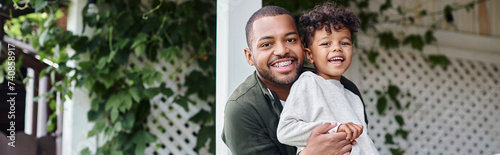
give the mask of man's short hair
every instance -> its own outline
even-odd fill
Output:
[[[253,35],[252,37],[253,25],[254,21],[263,17],[274,16],[285,14],[290,15],[293,19],[293,17],[290,12],[280,7],[276,6],[265,6],[256,11],[249,19],[247,22],[245,29],[246,33],[247,44],[250,49],[251,49],[251,42]]]
[[[312,10],[306,12],[301,16],[299,20],[301,25],[300,31],[302,34],[305,47],[309,47],[312,41],[312,37],[314,37],[315,30],[321,30],[325,25],[327,32],[331,33],[330,25],[336,31],[346,27],[351,33],[351,38],[360,26],[360,23],[357,17],[350,11],[342,7],[337,7],[333,4],[329,2],[323,3],[325,4],[315,6]]]

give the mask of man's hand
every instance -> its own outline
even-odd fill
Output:
[[[349,155],[352,147],[350,142],[346,140],[346,133],[342,132],[329,134],[325,134],[331,129],[335,127],[337,123],[327,123],[317,127],[312,131],[307,143],[306,147],[300,153],[300,155],[322,155],[326,154],[331,155]]]
[[[338,127],[337,132],[345,132],[347,134],[346,139],[347,141],[352,142],[361,135],[363,131],[363,127],[362,125],[358,125],[351,122],[343,124],[342,124]],[[354,146],[354,143],[353,144]]]

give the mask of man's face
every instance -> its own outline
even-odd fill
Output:
[[[247,61],[250,65],[255,65],[259,78],[265,83],[270,82],[279,85],[291,85],[297,78],[302,68],[304,55],[303,48],[296,26],[292,18],[288,15],[279,15],[273,16],[263,17],[254,21],[251,40],[251,49],[245,49],[245,53]]]
[[[352,60],[353,48],[351,33],[347,28],[343,28],[337,31],[331,28],[331,33],[329,33],[325,30],[326,26],[320,30],[316,30],[313,38],[309,48],[306,48],[306,57],[310,63],[314,64],[317,70],[317,74],[321,76],[326,79],[335,79],[340,80],[342,74],[348,69],[350,65]]]

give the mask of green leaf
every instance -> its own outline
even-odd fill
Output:
[[[403,117],[400,115],[395,115],[395,119],[399,126],[404,126],[405,123]]]
[[[52,110],[56,110],[57,104],[55,100],[51,100],[49,104],[49,108]]]
[[[84,80],[84,84],[85,88],[89,89],[87,90],[92,90],[93,87],[96,81],[94,77],[93,76],[89,76],[85,79]]]
[[[395,133],[397,137],[399,135],[400,136],[404,139],[407,140],[408,136],[410,131],[405,130],[401,128],[400,127],[397,131],[396,129],[396,133]]]
[[[120,108],[120,112],[125,112],[131,108],[133,104],[132,98],[126,93],[124,95],[123,93],[121,94],[122,98],[122,102],[123,102],[121,107]]]
[[[375,24],[378,23],[378,14],[375,12],[368,12],[362,11],[364,12],[360,12],[358,15],[360,22],[360,29],[363,31],[367,31],[369,27],[370,28],[374,29],[376,32]]]
[[[161,93],[168,97],[172,96],[174,93],[172,90],[173,89],[168,88],[165,86],[159,88],[161,88]]]
[[[377,112],[381,115],[384,115],[384,112],[387,106],[387,100],[384,96],[380,96],[382,97],[379,97],[376,104],[377,108]]]
[[[119,39],[115,45],[117,48],[118,46],[117,51],[124,49],[129,42],[130,39],[128,38],[124,38],[126,39]]]
[[[145,143],[136,143],[135,152],[136,155],[143,154],[144,154],[145,147],[146,149]]]
[[[188,98],[184,96],[179,95],[175,97],[174,102],[175,103],[184,108],[184,110],[189,111],[189,107],[188,104],[189,100]]]
[[[118,106],[120,106],[122,102],[122,98],[121,94],[113,94],[107,101],[105,105],[105,111],[110,111],[112,109],[116,109],[120,107]]]
[[[131,130],[135,122],[135,113],[131,112],[128,112],[125,118],[123,125],[124,129],[129,130]]]
[[[376,66],[379,66],[376,64],[376,60],[379,55],[379,53],[372,50],[371,49],[368,53],[367,51],[367,56],[370,63]]]
[[[444,55],[438,54],[434,54],[436,55],[428,55],[429,62],[430,62],[433,68],[437,65],[441,66],[445,70],[447,70],[447,67],[449,62],[448,58]]]
[[[102,117],[103,112],[102,114],[102,112],[92,111],[94,110],[89,110],[87,113],[87,117],[88,121],[95,121],[101,117]]]
[[[148,99],[150,99],[154,97],[160,93],[160,92],[159,88],[149,88],[145,90],[144,93]]]
[[[402,108],[400,102],[397,97],[400,92],[400,91],[399,87],[398,87],[394,85],[389,85],[388,88],[388,94],[390,99],[394,102],[397,109],[401,109]]]
[[[180,50],[179,46],[172,46],[167,48],[166,48],[162,50],[161,51],[161,56],[164,57],[166,62],[177,59],[178,57],[181,53],[181,48]]]
[[[121,131],[122,129],[122,123],[119,121],[117,121],[114,125],[113,127],[115,131]]]
[[[97,65],[95,67],[98,69],[103,69],[107,63],[107,61],[106,57],[101,57],[98,61]]]
[[[134,41],[131,47],[132,48],[134,49],[136,56],[140,56],[142,52],[144,52],[146,48],[146,43],[148,39],[149,35],[145,33],[142,32],[138,34],[137,35],[134,39]]]
[[[156,136],[148,132],[144,132],[143,134],[145,142],[152,142],[156,141]]]
[[[386,0],[386,2],[380,6],[379,12],[381,13],[386,10],[390,8],[391,6],[392,8],[392,5],[391,0]]]
[[[409,100],[405,106],[406,109],[410,109],[409,108],[411,104],[411,102]]]
[[[385,32],[383,32],[378,34],[379,40],[380,38],[380,42],[379,42],[382,47],[386,49],[397,48],[399,47],[400,41],[394,37],[393,33],[389,31]]]
[[[111,122],[115,122],[117,120],[119,113],[117,108],[113,108],[111,111],[110,116],[111,114]]]
[[[411,47],[414,49],[421,51],[423,51],[424,43],[424,42],[421,36],[419,35],[412,34],[414,35],[410,35],[405,38],[403,42],[404,45],[411,44]]]
[[[140,91],[135,87],[131,87],[128,92],[129,92],[130,96],[137,102],[139,102],[141,98],[140,95]]]
[[[427,11],[425,9],[420,11],[420,16],[426,16],[427,15]]]
[[[453,10],[453,9],[450,5],[446,5],[444,9],[443,8],[444,12],[444,16],[446,20],[446,16],[451,14]]]
[[[393,155],[404,155],[405,152],[406,151],[400,148],[390,148],[390,150],[392,154]]]
[[[92,155],[92,154],[89,148],[88,147],[80,151],[80,155]]]
[[[35,12],[38,12],[47,6],[48,2],[45,0],[36,0],[34,3]]]
[[[199,151],[205,144],[207,141],[211,140],[210,143],[211,144],[209,152],[214,152],[215,146],[215,127],[214,125],[210,125],[208,126],[202,126],[200,130],[199,130],[197,142],[195,149]]]
[[[436,41],[438,40],[435,38],[432,30],[427,30],[425,34],[425,41],[428,45],[429,44]]]
[[[410,24],[414,24],[415,19],[413,18],[415,17],[410,17],[412,16],[408,17],[408,20],[412,23]]]
[[[473,9],[476,4],[476,1],[473,1],[469,3],[465,6],[466,12],[468,12]]]
[[[204,110],[200,110],[199,112],[192,117],[191,116],[190,121],[194,122],[198,124],[204,124],[208,122],[213,121],[213,119],[214,118],[210,117],[211,115],[209,111]]]
[[[393,136],[391,134],[387,133],[385,136],[385,144],[395,144],[393,140]]]
[[[146,45],[145,44],[141,44],[136,47],[134,49],[135,54],[137,57],[141,55],[143,51],[144,52],[146,48]]]
[[[43,47],[46,40],[48,40],[48,33],[49,29],[45,29],[42,33],[38,39],[39,45]]]

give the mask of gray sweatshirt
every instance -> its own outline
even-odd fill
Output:
[[[305,147],[310,134],[313,129],[321,124],[334,122],[343,123],[354,122],[352,123],[363,125],[363,133],[356,139],[357,144],[353,145],[351,153],[353,155],[363,154],[370,155],[375,155],[379,154],[376,148],[367,133],[366,124],[364,118],[364,108],[360,98],[350,91],[344,88],[340,81],[334,79],[326,80],[322,77],[308,71],[301,74],[301,75],[293,85],[280,117],[280,119],[277,130],[277,138],[281,143],[297,147],[299,152]]]

